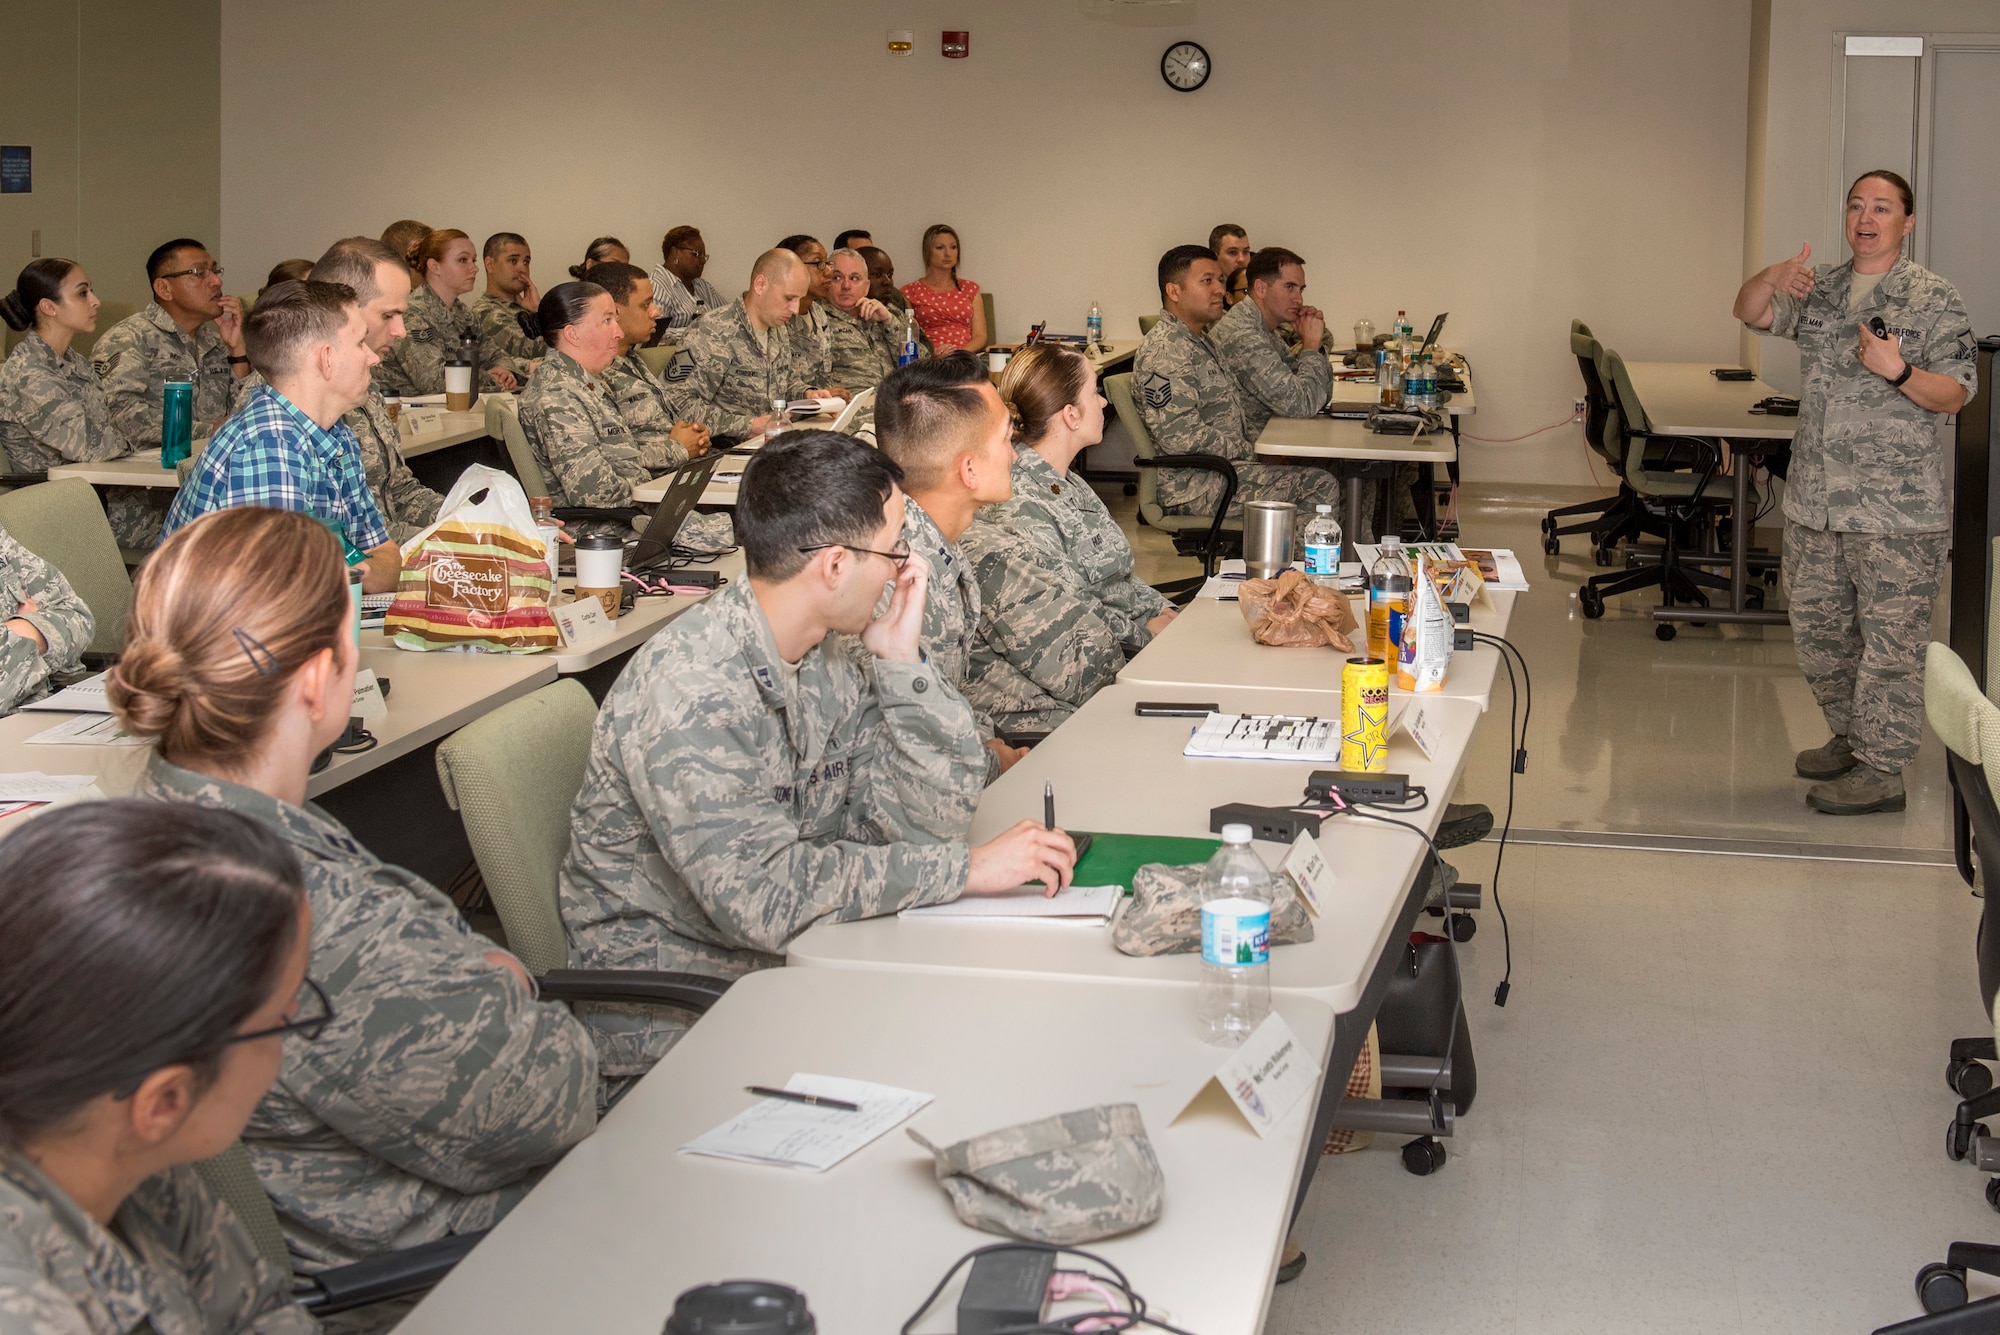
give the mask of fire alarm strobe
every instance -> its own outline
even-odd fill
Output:
[[[942,36],[942,53],[945,58],[966,58],[969,54],[969,31],[943,31]]]

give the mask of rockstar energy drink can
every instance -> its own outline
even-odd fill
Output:
[[[1382,772],[1387,768],[1387,727],[1389,688],[1389,665],[1382,658],[1368,657],[1347,659],[1342,672],[1342,727],[1341,768],[1350,772]]]

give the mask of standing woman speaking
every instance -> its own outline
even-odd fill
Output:
[[[1796,773],[1816,782],[1805,795],[1808,805],[1827,814],[1849,815],[1905,809],[1903,771],[1915,757],[1923,728],[1923,656],[1950,538],[1938,424],[1965,404],[1976,386],[1976,345],[1965,306],[1954,286],[1901,254],[1915,223],[1911,185],[1893,171],[1870,171],[1848,191],[1844,233],[1853,258],[1839,265],[1810,266],[1811,247],[1750,277],[1737,294],[1733,312],[1748,325],[1799,344],[1802,382],[1798,427],[1786,481],[1783,567],[1797,658],[1833,733],[1829,742],[1796,756]]]

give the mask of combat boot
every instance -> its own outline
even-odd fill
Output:
[[[1902,812],[1906,806],[1906,791],[1901,773],[1883,771],[1857,761],[1852,769],[1837,780],[1815,784],[1806,794],[1807,805],[1821,812],[1834,815],[1856,815],[1877,812]]]
[[[1470,803],[1466,804],[1448,804],[1433,841],[1435,847],[1441,850],[1474,844],[1484,839],[1492,830],[1494,822],[1491,810],[1483,804]]]
[[[1836,735],[1820,747],[1798,753],[1795,762],[1795,770],[1799,777],[1815,780],[1835,780],[1848,773],[1861,763],[1855,755],[1845,735]]]

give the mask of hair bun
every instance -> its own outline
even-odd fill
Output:
[[[25,331],[33,326],[33,312],[28,309],[19,291],[15,289],[0,297],[0,318],[10,328],[17,331]]]
[[[109,671],[106,681],[106,696],[129,733],[142,737],[159,738],[169,731],[180,714],[190,693],[189,666],[178,650],[162,639],[151,637],[129,647]]]

